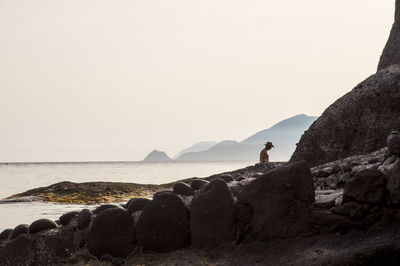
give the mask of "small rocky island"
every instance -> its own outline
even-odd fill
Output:
[[[161,151],[154,150],[146,156],[143,161],[146,162],[168,162],[173,160],[165,153],[166,152]]]
[[[400,265],[400,73],[399,40],[400,0],[396,0],[395,22],[379,65],[380,70],[330,106],[302,137],[289,163],[260,164],[231,172],[214,175],[204,179],[194,178],[159,186],[116,183],[98,184],[60,183],[49,187],[28,191],[14,197],[35,196],[48,201],[78,197],[77,193],[80,189],[85,200],[97,202],[119,201],[124,198],[131,198],[122,204],[105,204],[92,211],[85,209],[78,212],[65,213],[56,222],[43,217],[29,225],[21,224],[0,233],[0,265],[230,265]]]

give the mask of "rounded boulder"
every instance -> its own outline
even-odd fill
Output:
[[[138,245],[142,246],[145,250],[150,250],[158,252],[169,252],[178,249],[184,248],[190,245],[190,214],[188,209],[185,205],[180,197],[171,191],[164,191],[163,193],[158,193],[150,203],[145,207],[140,216],[137,226],[137,239]]]
[[[87,209],[84,209],[80,211],[78,215],[78,228],[81,230],[85,228],[89,225],[92,216],[92,212],[91,211]]]
[[[132,216],[125,209],[119,208],[110,208],[103,211],[96,216],[94,218],[89,228],[88,246],[89,252],[99,258],[106,254],[109,254],[115,257],[126,257],[133,249],[135,245],[135,235],[134,222]]]
[[[49,219],[41,219],[34,221],[29,227],[29,233],[32,234],[48,229],[56,228],[57,226],[57,224],[53,221]]]
[[[200,179],[196,179],[191,182],[191,188],[194,190],[200,190],[203,186],[208,184],[209,182],[206,180]]]
[[[20,235],[24,234],[28,234],[29,230],[29,225],[27,224],[21,224],[17,226],[16,226],[12,232],[10,238],[11,239],[13,239]]]
[[[174,184],[173,188],[173,192],[179,195],[186,196],[190,196],[194,194],[194,192],[192,188],[187,184],[182,182],[177,182],[179,183]]]
[[[235,236],[235,201],[231,192],[224,180],[218,178],[213,180],[198,193],[193,199],[191,203],[191,234],[192,244],[195,246],[211,246],[234,240]]]
[[[126,205],[126,210],[127,208],[128,212],[132,214],[133,213],[138,211],[142,211],[149,202],[151,202],[151,200],[150,199],[142,198],[131,198]]]
[[[111,204],[105,204],[103,205],[102,205],[93,210],[93,214],[97,214],[96,215],[108,209],[113,208],[118,208],[118,206]]]
[[[71,220],[73,218],[79,214],[79,212],[77,211],[73,211],[66,213],[60,216],[59,220],[60,224],[64,226],[68,224]]]

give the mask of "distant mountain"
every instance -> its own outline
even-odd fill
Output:
[[[301,114],[302,115],[297,115],[284,120],[267,129],[260,131],[240,142],[234,141],[223,141],[213,146],[207,150],[198,152],[190,152],[184,153],[175,159],[179,161],[258,161],[260,152],[264,148],[264,144],[268,141],[271,141],[275,147],[269,153],[271,161],[288,161],[291,155],[294,151],[297,143],[302,135],[317,118],[318,117]]]
[[[164,162],[171,161],[171,159],[166,153],[161,151],[154,150],[146,156],[143,161],[152,162]]]
[[[181,156],[182,154],[192,152],[199,152],[207,150],[213,146],[217,144],[217,142],[213,141],[202,141],[204,142],[199,142],[194,144],[190,147],[183,150],[173,157],[175,159]]]

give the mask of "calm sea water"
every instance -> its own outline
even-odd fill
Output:
[[[253,162],[165,162],[160,163],[138,162],[107,162],[85,163],[34,163],[0,164],[0,199],[35,188],[50,185],[61,181],[84,182],[96,181],[127,182],[146,184],[159,184],[166,183],[181,179],[193,177],[206,177],[218,173],[239,169],[255,163]],[[29,224],[35,220],[41,218],[57,219],[62,214],[69,211],[97,207],[94,205],[79,205],[36,202],[22,202],[20,203],[12,203],[0,204],[0,211],[1,215],[0,224],[0,232],[7,228],[12,228],[19,224],[24,223]]]

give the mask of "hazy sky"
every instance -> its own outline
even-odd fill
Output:
[[[171,156],[198,141],[234,139],[240,141],[258,131],[269,127],[281,120],[297,114],[319,115],[333,102],[376,71],[378,60],[387,39],[393,20],[395,0],[197,0],[34,0],[0,0],[0,161],[52,161],[141,160],[153,149],[164,150]]]

